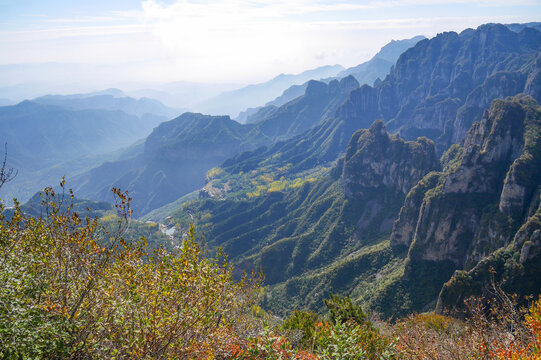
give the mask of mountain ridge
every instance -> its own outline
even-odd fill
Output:
[[[261,105],[276,98],[286,89],[295,84],[300,84],[313,79],[318,80],[324,78],[332,77],[345,68],[340,65],[326,65],[315,69],[307,70],[299,74],[294,75],[286,74],[281,74],[266,82],[262,83],[249,85],[240,89],[228,91],[195,106],[194,110],[210,114],[219,115],[229,114],[233,118],[237,117],[240,112],[248,108]]]
[[[462,138],[473,122],[479,120],[482,114],[478,107],[489,107],[491,99],[515,95],[518,87],[538,100],[541,95],[534,87],[526,86],[527,82],[537,76],[538,57],[541,44],[541,32],[531,28],[525,28],[518,34],[499,24],[481,25],[477,30],[467,29],[459,34],[452,32],[439,34],[433,39],[421,41],[401,55],[393,69],[386,79],[374,87],[364,86],[353,92],[347,102],[337,113],[338,118],[357,117],[361,114],[373,114],[359,127],[366,127],[377,118],[383,118],[391,131],[400,132],[406,139],[413,139],[419,136],[427,136],[435,141],[440,153]],[[480,104],[475,104],[476,111],[465,105],[467,97],[483,86],[484,82],[494,76],[500,76],[501,70],[510,73],[521,80],[519,86],[509,86],[504,81]]]
[[[322,79],[326,83],[352,75],[362,85],[367,84],[371,85],[378,79],[383,78],[387,75],[401,53],[425,37],[423,36],[417,36],[410,39],[398,40],[393,40],[380,49],[371,59],[354,67],[349,68],[342,71],[332,78]],[[240,114],[238,119],[240,122],[255,123],[262,120],[268,114],[270,107],[274,106],[278,107],[304,94],[308,83],[308,81],[301,85],[294,85],[285,90],[280,96],[273,100],[258,108],[248,109]]]

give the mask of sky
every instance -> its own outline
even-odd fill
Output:
[[[0,80],[9,85],[34,79],[44,79],[56,73],[46,70],[55,66],[75,70],[56,76],[63,79],[108,84],[127,82],[152,83],[179,81],[211,83],[254,83],[267,80],[281,73],[297,73],[323,65],[340,64],[346,67],[356,65],[367,60],[389,41],[423,35],[430,37],[444,31],[458,31],[490,22],[515,23],[541,20],[541,0],[257,0],[0,0]]]

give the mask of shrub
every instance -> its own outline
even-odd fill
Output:
[[[318,324],[318,333],[316,333],[316,341],[315,352],[321,360],[325,360],[388,359],[395,359],[395,354],[394,349],[390,340],[382,335],[370,326],[362,325],[350,320],[346,322],[326,323],[322,323]]]
[[[238,347],[233,353],[235,359],[250,360],[318,360],[318,357],[313,354],[303,350],[295,349],[290,342],[285,336],[276,334],[266,328],[259,336],[248,339],[245,349]]]
[[[314,335],[313,348],[315,353],[322,359],[394,359],[394,349],[391,340],[379,333],[362,309],[360,305],[353,303],[349,296],[343,297],[331,294],[329,299],[323,300],[329,311],[329,317],[330,321],[317,323]]]
[[[516,307],[515,297],[506,295],[497,284],[493,283],[492,295],[491,299],[468,299],[466,303],[469,310],[468,319],[461,320],[435,314],[411,315],[407,318],[398,322],[394,327],[394,335],[398,340],[396,348],[401,357],[408,359],[473,359],[526,360],[541,359],[540,345],[541,327],[541,301],[536,302],[527,313],[526,309]]]
[[[233,281],[231,267],[223,257],[204,258],[201,254],[192,228],[178,251],[169,253],[161,247],[148,254],[145,241],[128,242],[122,236],[126,230],[131,213],[127,194],[116,190],[119,219],[116,231],[112,232],[101,227],[97,219],[81,218],[68,207],[64,212],[59,209],[64,197],[49,188],[45,192],[46,217],[40,218],[26,217],[17,206],[10,221],[0,217],[0,359],[69,358],[94,359],[113,358],[135,358],[139,359],[224,357],[229,355],[232,345],[239,343],[250,333],[258,330],[259,321],[251,315],[252,305],[256,304],[261,280],[255,277],[237,282]]]
[[[323,300],[329,312],[331,322],[335,323],[340,322],[344,323],[350,321],[352,321],[360,325],[372,326],[361,306],[353,303],[349,296],[343,297],[337,296],[339,295],[330,294],[330,298]]]
[[[282,328],[286,330],[296,330],[301,332],[301,337],[299,345],[306,349],[313,347],[314,336],[316,329],[316,325],[321,322],[320,316],[316,313],[305,311],[296,310],[283,322]]]

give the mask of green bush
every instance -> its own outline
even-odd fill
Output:
[[[340,323],[353,322],[359,325],[372,326],[367,316],[362,309],[361,306],[353,303],[349,296],[343,297],[338,296],[331,293],[329,299],[325,299],[324,302],[329,311],[329,316],[332,323]]]
[[[301,331],[302,336],[300,341],[300,345],[304,348],[310,348],[313,344],[314,335],[316,330],[316,325],[321,322],[321,317],[317,314],[312,312],[306,311],[295,310],[283,323],[282,328],[288,330],[297,330]]]

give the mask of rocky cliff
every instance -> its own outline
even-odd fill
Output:
[[[352,92],[349,98],[337,112],[337,116],[344,119],[353,118],[360,120],[359,127],[367,127],[376,118],[384,119],[391,131],[398,132],[406,139],[414,139],[420,136],[427,136],[435,141],[439,152],[443,152],[454,143],[462,139],[473,122],[480,120],[483,110],[496,98],[502,98],[524,92],[541,101],[538,87],[539,67],[538,57],[541,45],[541,32],[531,28],[525,28],[519,33],[513,32],[503,25],[490,24],[481,26],[475,30],[469,29],[458,34],[453,32],[438,34],[435,38],[420,41],[417,45],[402,54],[386,79],[374,87],[364,86]]]
[[[506,100],[496,100],[480,121],[471,127],[459,151],[453,149],[455,156],[447,157],[447,161],[452,162],[443,172],[430,174],[417,184],[408,195],[393,229],[390,243],[396,248],[407,246],[409,250],[405,278],[414,281],[422,279],[425,294],[428,298],[437,296],[444,282],[458,269],[468,270],[477,266],[484,258],[510,245],[521,224],[528,223],[533,215],[532,206],[541,182],[541,110],[531,97],[519,96]],[[535,231],[529,231],[525,238],[535,237]],[[528,244],[523,252],[528,253]]]
[[[413,186],[429,172],[439,170],[440,164],[435,154],[434,143],[426,138],[420,138],[414,142],[406,142],[396,136],[388,134],[382,121],[377,121],[367,130],[359,130],[352,136],[344,158],[342,162],[341,183],[344,195],[353,201],[363,202],[367,205],[357,221],[357,231],[364,230],[375,218],[379,227],[378,232],[389,231],[401,205],[404,198]]]
[[[439,170],[440,165],[438,159],[435,155],[433,142],[425,138],[420,138],[415,142],[405,142],[398,137],[388,134],[383,121],[377,121],[366,131],[358,131],[353,135],[345,155],[342,176],[342,183],[345,195],[351,197],[362,196],[374,190],[387,188],[406,195],[413,186],[428,172],[434,170]]]

